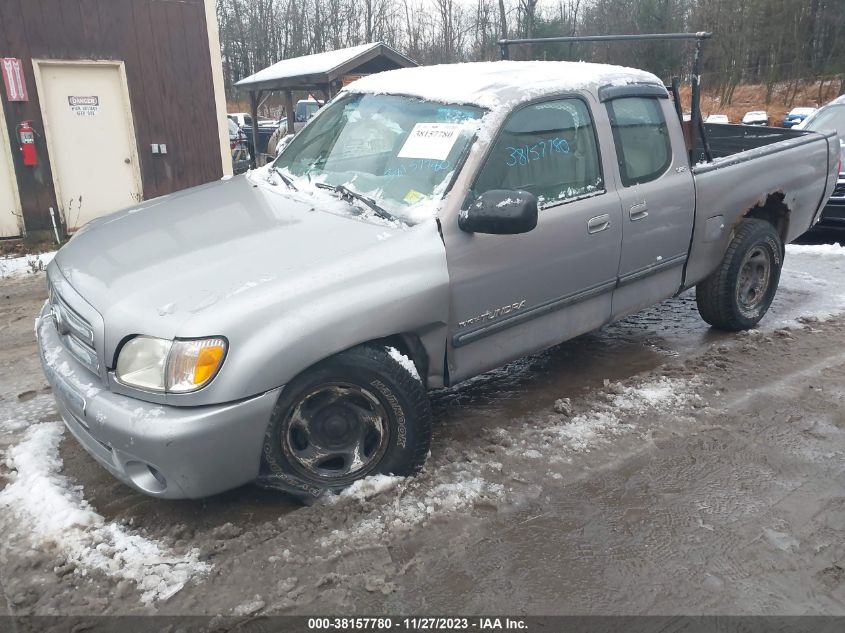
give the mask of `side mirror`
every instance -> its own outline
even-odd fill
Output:
[[[459,218],[459,228],[467,232],[493,234],[519,234],[529,232],[536,227],[538,219],[538,201],[534,195],[526,191],[500,190],[489,190],[480,195],[471,205],[469,209],[461,211]]]

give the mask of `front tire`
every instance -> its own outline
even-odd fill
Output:
[[[764,220],[751,218],[739,224],[719,267],[696,287],[696,300],[699,313],[706,322],[717,328],[730,331],[746,330],[755,326],[767,312],[776,294],[783,262],[784,248],[781,238],[773,226]]]
[[[361,345],[322,361],[293,380],[284,389],[274,410],[265,437],[262,460],[262,478],[315,495],[327,490],[344,488],[359,479],[374,474],[413,475],[421,469],[428,453],[432,430],[432,415],[425,389],[418,376],[394,359],[385,347]]]

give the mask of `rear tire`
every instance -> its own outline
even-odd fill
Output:
[[[742,221],[737,227],[719,268],[696,286],[696,300],[699,313],[706,322],[717,328],[730,331],[746,330],[755,326],[767,312],[776,294],[783,262],[784,248],[781,238],[773,226],[764,220],[753,218]]]
[[[322,361],[293,380],[283,390],[266,431],[262,454],[262,477],[265,485],[275,483],[289,490],[317,496],[326,490],[341,489],[362,478],[374,474],[411,475],[420,471],[428,454],[432,431],[432,414],[425,389],[420,379],[391,356],[387,349],[379,346],[361,345]]]

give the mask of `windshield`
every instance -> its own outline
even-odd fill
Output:
[[[368,197],[396,217],[412,224],[434,215],[434,204],[439,200],[470,143],[484,110],[478,107],[445,105],[412,98],[388,95],[351,94],[343,96],[329,105],[291,141],[274,163],[274,167],[286,171],[299,189],[320,184],[345,187]]]
[[[829,106],[819,111],[810,119],[808,119],[803,129],[814,131],[819,131],[833,129],[841,134],[845,134],[845,104],[841,105],[837,105]]]

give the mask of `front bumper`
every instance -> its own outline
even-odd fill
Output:
[[[104,467],[122,482],[148,495],[173,499],[206,497],[250,482],[258,477],[264,435],[279,393],[278,389],[238,402],[204,407],[177,407],[154,404],[110,392],[62,346],[54,321],[45,305],[36,328],[42,366],[66,426],[83,447]]]

